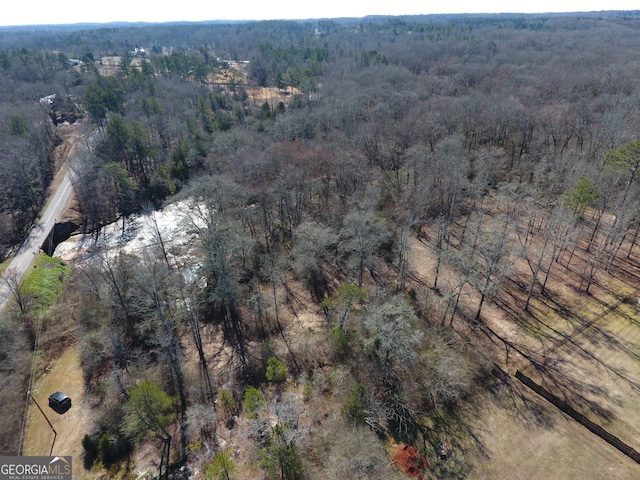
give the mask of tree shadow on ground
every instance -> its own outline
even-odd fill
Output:
[[[521,429],[526,430],[533,427],[550,429],[554,427],[553,408],[539,401],[527,389],[496,365],[484,380],[484,390],[452,408],[443,407],[434,411],[425,418],[420,427],[418,444],[424,449],[420,452],[430,460],[429,478],[462,480],[474,478],[474,467],[484,462],[491,461],[491,452],[483,439],[490,438],[490,432],[483,426],[482,422],[490,407],[505,411]],[[439,447],[445,442],[452,452],[445,460],[439,456]]]
[[[471,478],[473,465],[480,460],[487,460],[489,456],[485,446],[473,427],[465,420],[464,416],[454,410],[442,408],[432,412],[425,420],[421,430],[421,440],[420,445],[421,453],[428,458],[430,463],[429,478],[460,480]],[[446,460],[442,460],[438,453],[438,448],[444,442],[448,443],[451,453]]]
[[[573,354],[590,363],[594,363],[603,368],[611,374],[627,383],[632,389],[640,391],[640,383],[632,378],[621,367],[615,367],[581,344],[587,341],[594,345],[599,341],[608,342],[607,352],[616,349],[622,349],[622,344],[611,334],[606,332],[602,327],[596,324],[610,314],[618,314],[619,310],[615,306],[599,315],[594,319],[586,322],[568,333],[560,332],[538,318],[537,322],[558,335],[559,339],[544,352],[545,359],[556,358],[554,368],[541,369],[539,364],[536,369],[556,380],[565,380],[569,377],[561,372],[556,366],[563,362],[568,362],[567,357],[560,358],[560,349],[568,349]],[[640,352],[635,352],[627,346],[626,351],[634,361],[640,358]],[[608,396],[605,390],[593,386],[589,389],[600,395]],[[585,370],[581,380],[576,383],[586,385],[589,372]],[[547,362],[541,366],[549,367],[553,365]],[[583,339],[581,343],[576,339]]]
[[[581,410],[585,413],[591,412],[608,421],[612,420],[613,415],[610,410],[602,406],[601,402],[592,400],[589,395],[612,402],[618,401],[611,397],[605,389],[590,380],[592,377],[586,372],[578,378],[566,374],[566,359],[549,355],[544,351],[535,351],[524,345],[520,345],[503,337],[488,326],[483,324],[482,330],[486,336],[494,340],[496,339],[525,359],[529,365],[520,369],[524,371],[533,370],[543,386],[574,406],[577,410]],[[578,346],[575,353],[590,355]],[[596,358],[591,355],[591,359]],[[527,374],[531,376],[531,372]]]
[[[492,397],[493,401],[502,409],[511,413],[517,421],[525,427],[553,428],[554,424],[553,419],[548,408],[539,402],[531,401],[532,398],[519,382],[514,381],[513,377],[496,365],[494,369],[495,380],[487,385],[486,390]]]
[[[611,412],[601,406],[601,402],[587,399],[585,393],[607,401],[619,404],[619,400],[611,397],[606,389],[595,383],[593,373],[571,360],[573,355],[586,362],[603,368],[613,376],[623,381],[635,390],[640,390],[640,383],[629,376],[628,372],[606,360],[586,346],[585,341],[602,348],[601,342],[607,342],[606,351],[616,350],[625,352],[634,362],[640,359],[640,349],[636,350],[632,344],[626,344],[598,324],[613,314],[636,324],[637,322],[629,313],[621,309],[638,291],[625,296],[616,295],[617,301],[611,304],[591,296],[589,301],[596,301],[604,309],[590,318],[586,318],[573,312],[570,307],[546,295],[540,296],[537,308],[533,306],[526,312],[522,311],[518,312],[512,306],[518,302],[497,300],[497,304],[518,326],[540,341],[539,351],[524,347],[501,337],[488,326],[484,326],[486,333],[504,343],[506,350],[512,349],[529,361],[532,367],[524,367],[524,371],[534,369],[538,374],[543,384],[547,384],[555,393],[571,401],[577,407],[588,409],[606,419],[611,419]],[[566,323],[567,331],[559,329],[542,308],[547,308]],[[571,376],[566,373],[570,368],[579,370],[581,374]]]

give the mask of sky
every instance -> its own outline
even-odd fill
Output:
[[[230,0],[108,0],[104,1],[68,0],[61,3],[53,3],[49,0],[19,0],[8,2],[0,14],[0,26],[86,23],[104,23],[116,21],[135,21],[158,22],[184,21],[234,20],[301,19],[320,18],[361,17],[369,15],[406,15],[452,13],[531,13],[618,10],[639,10],[640,6],[639,0],[544,0],[515,2],[504,0],[395,0],[282,0],[270,1],[246,0],[241,2]]]

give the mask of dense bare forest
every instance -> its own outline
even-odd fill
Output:
[[[99,250],[64,267],[57,295],[42,315],[42,293],[17,288],[27,299],[1,319],[3,402],[20,414],[3,419],[1,452],[14,455],[22,449],[24,399],[14,395],[66,347],[80,351],[85,394],[92,413],[82,443],[85,478],[125,478],[138,465],[161,478],[496,478],[500,471],[486,445],[501,435],[481,439],[468,422],[479,410],[490,394],[502,401],[517,389],[508,375],[524,370],[629,441],[640,445],[640,436],[623,421],[625,399],[599,403],[596,384],[585,394],[547,360],[569,342],[595,357],[576,337],[596,325],[596,307],[609,308],[633,323],[640,268],[638,253],[640,134],[640,14],[605,12],[596,14],[436,16],[323,21],[85,27],[0,30],[0,258],[8,258],[36,221],[73,130],[87,145],[70,165],[76,201],[69,214],[79,233],[99,238],[104,227],[118,221],[124,233],[129,218],[181,201],[184,244],[177,246],[157,228],[154,245],[137,255]],[[552,429],[551,413],[519,390],[525,418]],[[613,371],[637,392],[635,344],[615,345],[632,359]],[[40,348],[42,367],[32,369],[31,350]],[[559,470],[560,478],[584,478],[583,472]],[[549,340],[553,345],[539,355],[535,349]],[[550,478],[519,473],[513,478]]]

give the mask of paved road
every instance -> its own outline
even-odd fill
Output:
[[[56,219],[60,217],[70,198],[73,190],[70,178],[70,173],[64,168],[65,174],[55,193],[46,207],[44,212],[40,220],[32,229],[28,237],[12,260],[5,273],[12,272],[16,272],[21,279],[31,264],[35,256],[39,251],[46,238],[51,232],[56,222]],[[10,291],[5,281],[0,278],[0,310],[1,312],[9,301],[11,297]]]

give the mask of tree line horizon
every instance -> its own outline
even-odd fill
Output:
[[[103,226],[178,200],[186,201],[184,223],[194,238],[193,252],[173,251],[157,231],[157,248],[139,256],[98,254],[72,273],[86,387],[108,404],[84,448],[105,464],[117,464],[151,434],[162,442],[160,476],[169,476],[169,464],[185,460],[196,441],[214,446],[215,428],[239,415],[254,423],[249,438],[256,441],[256,464],[267,478],[304,478],[320,471],[340,472],[320,458],[304,459],[320,442],[320,431],[301,427],[300,406],[287,389],[287,378],[309,386],[304,398],[326,408],[326,391],[336,395],[334,428],[353,435],[364,430],[374,443],[386,435],[407,441],[423,435],[422,416],[466,402],[489,375],[488,361],[458,338],[451,327],[455,318],[473,327],[484,324],[487,305],[501,298],[518,261],[527,264],[526,278],[516,281],[524,313],[539,295],[553,295],[552,271],[580,266],[578,291],[590,294],[599,277],[635,260],[640,223],[637,172],[640,162],[640,12],[599,12],[584,14],[429,16],[303,21],[238,22],[227,24],[105,26],[0,34],[0,207],[0,254],[5,259],[35,221],[47,195],[63,140],[61,112],[82,118],[81,127],[93,142],[72,164],[78,229],[98,237]],[[326,330],[303,348],[288,323],[302,307],[312,306],[326,321]],[[230,374],[214,376],[206,341],[215,329],[232,352]],[[428,248],[428,282],[415,280],[412,250],[415,239]],[[261,430],[267,406],[261,396],[279,392],[277,429]],[[215,464],[211,478],[231,478],[233,461],[223,448]],[[248,90],[262,87],[283,93],[280,101],[253,102]],[[113,75],[100,75],[100,58],[117,55],[121,62]],[[3,332],[13,346],[29,341],[28,321],[25,334]],[[249,60],[247,68],[230,76],[229,60]],[[158,417],[140,409],[147,397],[158,404]],[[368,459],[383,479],[388,473],[379,457]],[[46,106],[37,100],[55,93],[60,103]],[[323,372],[325,364],[343,376],[330,381]],[[195,353],[195,371],[188,366],[187,349]],[[16,316],[29,319],[28,301]],[[143,47],[148,54],[136,59],[135,47]]]

